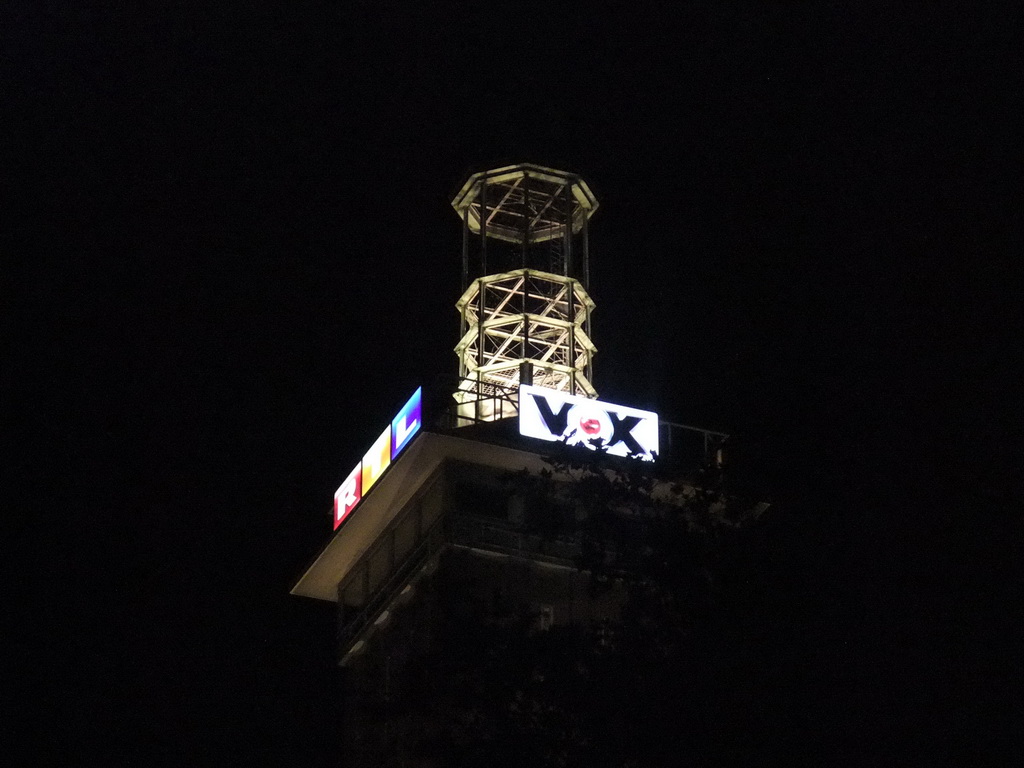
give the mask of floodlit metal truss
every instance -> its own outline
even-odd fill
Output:
[[[597,397],[590,380],[590,369],[596,349],[584,329],[595,304],[578,280],[564,276],[535,270],[521,269],[476,279],[457,303],[466,331],[456,348],[463,380],[455,397],[459,403],[474,404],[485,400],[496,392],[518,386],[521,381],[585,397]],[[491,420],[515,415],[496,412],[492,414],[468,413],[477,420]]]
[[[462,337],[456,349],[460,362],[461,383],[455,393],[459,414],[472,421],[495,420],[514,416],[507,393],[525,382],[580,396],[597,397],[592,382],[592,359],[596,350],[589,337],[590,315],[595,305],[587,293],[589,277],[588,221],[599,205],[587,184],[574,174],[533,164],[518,164],[471,175],[451,203],[463,221],[463,295],[457,304],[462,320]]]
[[[598,207],[598,202],[586,183],[580,178],[562,171],[531,164],[519,164],[472,175],[451,203],[462,216],[473,233],[485,232],[486,236],[514,243],[538,243],[564,237],[566,221],[571,222],[573,234],[579,232]]]

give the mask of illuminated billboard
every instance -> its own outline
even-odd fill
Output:
[[[656,413],[566,394],[558,391],[531,385],[519,385],[519,432],[525,436],[550,441],[563,441],[569,445],[581,445],[594,450],[602,448],[612,455],[654,461],[659,449],[658,417]]]
[[[335,493],[334,500],[333,528],[338,528],[382,475],[390,464],[409,443],[422,426],[422,388],[418,388],[394,418],[389,426],[382,432]]]

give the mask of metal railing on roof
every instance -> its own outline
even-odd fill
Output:
[[[503,521],[461,513],[451,516],[447,530],[450,543],[463,546],[522,557],[537,561],[573,567],[581,556],[581,543],[579,537],[563,536],[546,536],[525,531],[519,527]]]
[[[375,552],[364,556],[346,579],[339,584],[339,638],[342,654],[347,652],[370,623],[375,620],[392,601],[402,587],[411,580],[417,570],[445,546],[444,524],[445,516],[441,515],[424,531],[418,532],[418,538],[412,550],[397,561],[393,557],[390,564],[390,571],[374,589],[369,589],[369,566]],[[347,591],[351,589],[357,580],[364,581],[359,587],[364,596],[362,605],[351,606],[345,602]],[[379,541],[374,551],[390,544],[393,552],[394,535],[398,526],[392,526]],[[418,509],[414,508],[407,511],[405,516],[420,513]]]
[[[501,384],[488,380],[483,381],[462,377],[448,377],[437,383],[439,405],[435,426],[442,429],[453,429],[466,426],[516,418],[519,410],[519,384]],[[722,464],[722,448],[729,437],[727,433],[675,422],[659,421],[660,457],[672,464]],[[461,400],[451,398],[450,392],[458,392]]]

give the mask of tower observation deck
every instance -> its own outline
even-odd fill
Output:
[[[455,349],[459,362],[459,385],[454,393],[457,415],[462,424],[513,417],[519,384],[532,384],[577,396],[594,398],[593,357],[597,350],[590,338],[590,319],[595,305],[589,294],[589,220],[599,205],[585,181],[573,174],[532,164],[518,164],[471,175],[451,203],[463,222],[462,259],[463,293],[456,305],[461,317],[460,340]]]

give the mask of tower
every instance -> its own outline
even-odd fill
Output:
[[[418,711],[394,705],[426,658],[464,659],[482,628],[529,638],[552,629],[592,632],[621,620],[630,594],[623,577],[633,553],[646,551],[628,544],[645,530],[643,508],[683,507],[695,496],[693,487],[677,481],[718,453],[723,434],[661,422],[654,412],[598,401],[593,384],[594,346],[590,339],[588,222],[598,203],[579,176],[523,163],[472,175],[452,202],[462,221],[463,294],[457,303],[462,321],[458,384],[438,398],[420,387],[362,447],[367,449],[334,494],[334,533],[292,589],[294,594],[337,603],[338,664],[346,669],[345,720],[348,765],[410,765],[404,746],[423,738],[432,740],[464,714],[434,703]],[[585,525],[600,524],[607,514],[615,516],[607,548],[597,546]],[[550,458],[555,442],[587,467],[583,470]],[[677,474],[669,452],[685,453],[688,464]],[[441,398],[451,406],[446,418],[429,410]],[[598,590],[593,576],[613,564]],[[640,489],[623,497],[624,487]]]
[[[596,398],[592,375],[595,347],[590,338],[590,318],[595,306],[589,294],[589,220],[599,205],[585,181],[573,174],[532,164],[518,164],[472,175],[451,202],[462,221],[462,297],[456,302],[462,324],[457,348],[460,381],[456,390],[458,425],[503,419],[515,415],[513,401],[519,384],[531,384],[585,398]]]

